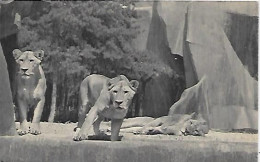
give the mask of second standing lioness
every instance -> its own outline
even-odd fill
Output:
[[[97,136],[100,133],[99,128],[101,121],[105,118],[111,119],[111,141],[115,141],[118,140],[119,131],[123,121],[127,113],[128,109],[137,90],[139,82],[135,80],[130,81],[123,75],[116,77],[111,79],[104,76],[100,75],[93,74],[85,78],[82,82],[80,88],[80,93],[81,105],[79,111],[79,119],[78,124],[75,136],[72,138],[76,141],[84,140],[88,138],[89,131],[93,124],[94,132]],[[87,113],[89,109],[89,113]]]

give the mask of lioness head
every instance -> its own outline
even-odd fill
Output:
[[[19,66],[18,74],[19,73],[24,78],[30,78],[34,73],[35,68],[39,65],[44,55],[44,51],[41,50],[33,52],[34,51],[28,51],[22,52],[18,49],[14,49],[16,50],[13,50],[13,55],[15,59]]]
[[[205,120],[195,120],[191,119],[185,123],[186,127],[184,133],[186,135],[202,136],[206,136],[204,135],[207,134],[209,130],[208,126]]]
[[[120,76],[110,79],[107,83],[109,92],[110,94],[110,101],[114,108],[119,109],[124,109],[122,110],[128,109],[136,92],[139,84],[139,82],[135,80],[129,81],[125,76],[121,75]]]

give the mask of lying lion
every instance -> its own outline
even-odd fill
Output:
[[[195,115],[197,114],[193,113],[189,115],[187,114],[177,114],[166,116],[161,117],[154,120],[148,123],[141,128],[134,132],[136,134],[146,134],[150,135],[157,134],[180,135],[185,135],[204,136],[208,133],[209,129],[207,123],[200,115]]]
[[[101,121],[105,118],[111,119],[111,141],[115,141],[119,140],[119,134],[120,128],[125,117],[127,113],[128,109],[137,90],[139,82],[135,80],[130,81],[123,75],[116,77],[111,79],[104,76],[100,75],[93,74],[85,78],[82,82],[80,88],[80,93],[81,105],[79,109],[79,119],[75,135],[72,139],[76,141],[84,140],[88,139],[88,135],[91,127],[93,126],[94,131],[95,135],[99,135],[101,133],[99,129]]]
[[[43,50],[32,52],[34,51],[28,51],[22,52],[18,49],[13,50],[13,55],[18,65],[18,70],[16,76],[17,86],[15,92],[15,104],[18,109],[18,113],[20,124],[20,128],[18,131],[18,135],[24,135],[28,133],[32,134],[37,135],[41,133],[40,128],[40,121],[43,108],[45,100],[46,82],[44,73],[40,64],[44,54]],[[28,112],[30,112],[33,111],[34,116],[33,114],[32,123],[29,128],[27,120]]]
[[[142,134],[147,135],[163,134],[168,135],[175,135],[184,136],[188,135],[199,136],[204,136],[208,133],[209,129],[207,122],[200,116],[202,115],[198,115],[195,113],[191,113],[193,114],[175,114],[167,116],[163,116],[155,119],[151,117],[138,117],[125,119],[121,127],[121,132],[126,133]],[[104,132],[110,132],[109,126],[112,124],[110,122],[106,122],[102,124],[102,128]]]

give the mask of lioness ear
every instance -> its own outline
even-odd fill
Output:
[[[114,85],[122,79],[120,78],[122,77],[118,76],[117,77],[109,79],[107,82],[108,91],[109,90],[111,90],[114,86]]]
[[[110,79],[108,81],[107,79],[107,84],[108,90],[111,90],[113,87],[114,86],[113,81],[114,80]]]
[[[130,80],[130,84],[133,90],[136,92],[139,85],[139,82],[136,80],[132,80],[131,82]]]
[[[42,60],[44,56],[44,51],[43,50],[39,50],[34,52],[35,57],[36,57],[40,60]]]
[[[12,53],[13,53],[14,58],[17,59],[22,55],[22,52],[18,49],[14,49]]]
[[[122,75],[120,75],[117,77],[121,80],[124,80],[128,82],[129,82],[129,81],[126,76]]]

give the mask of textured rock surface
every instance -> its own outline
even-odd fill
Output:
[[[191,87],[198,83],[201,78],[206,74],[208,78],[208,89],[205,88],[208,105],[208,112],[205,111],[206,108],[202,103],[200,108],[195,106],[202,100],[194,102],[195,96],[190,97],[195,94],[202,94],[197,92],[190,95],[188,98],[193,98],[193,101],[185,101],[187,105],[195,105],[191,107],[181,106],[176,113],[180,111],[187,114],[191,111],[203,110],[199,113],[208,114],[206,118],[215,114],[225,114],[227,108],[230,114],[239,114],[245,121],[240,122],[228,115],[222,118],[211,120],[213,128],[226,129],[240,128],[244,127],[257,129],[255,114],[257,107],[257,81],[252,77],[257,77],[257,63],[256,59],[258,50],[256,37],[257,33],[256,27],[258,23],[257,4],[254,2],[211,2],[207,3],[195,2],[156,2],[153,6],[151,22],[147,42],[147,49],[151,50],[163,60],[172,60],[169,56],[173,54],[177,54],[182,55],[185,69],[186,87]],[[144,115],[156,117],[164,115],[168,109],[167,106],[176,101],[174,97],[177,95],[172,92],[178,90],[173,86],[177,84],[172,79],[172,83],[166,78],[160,76],[150,82],[147,86],[144,107]],[[177,66],[172,68],[177,70],[175,71],[181,72]],[[169,64],[174,66],[174,62],[168,62]],[[229,118],[232,118],[231,123],[229,125]],[[166,92],[163,95],[160,91]],[[171,96],[172,98],[166,97]]]
[[[145,116],[158,117],[167,115],[171,105],[178,100],[184,88],[184,72],[183,61],[182,57],[171,52],[167,38],[168,37],[166,29],[166,25],[162,18],[159,15],[157,11],[156,5],[153,6],[153,11],[152,15],[151,22],[149,29],[146,48],[154,54],[160,61],[164,62],[166,66],[169,66],[179,77],[180,75],[179,79],[172,77],[167,76],[169,75],[163,74],[158,74],[158,76],[153,78],[148,82],[146,86],[143,107],[143,115]]]
[[[0,94],[0,124],[0,136],[3,135],[14,135],[16,134],[15,130],[14,119],[14,112],[12,100],[11,90],[9,80],[9,76],[7,70],[7,65],[3,53],[1,43],[0,45]]]
[[[183,55],[186,81],[186,87],[191,89],[186,89],[180,100],[171,107],[170,114],[177,113],[188,113],[193,110],[203,114],[205,119],[209,119],[209,124],[211,128],[222,129],[239,129],[248,128],[257,129],[257,96],[257,82],[250,74],[248,70],[249,65],[243,65],[236,52],[234,48],[238,46],[233,46],[224,30],[230,26],[225,23],[230,22],[230,16],[226,10],[222,8],[220,3],[204,3],[198,2],[188,3],[167,3],[161,2],[161,11],[159,12],[165,22],[168,33],[178,35],[169,39],[169,45],[172,51],[177,53]],[[252,55],[252,51],[257,50],[256,44],[257,40],[251,35],[245,38],[245,34],[240,34],[244,37],[232,38],[232,42],[240,41],[238,39],[247,39],[252,42],[244,45],[248,49],[248,53],[244,51],[243,55]],[[242,6],[241,10],[251,5],[252,10],[255,10],[256,3],[238,3]],[[167,18],[171,14],[178,22],[177,16],[184,19],[177,25],[173,25],[172,19]],[[199,82],[205,75],[207,78],[207,86],[201,87]],[[180,5],[182,13],[178,10],[166,10],[166,8],[176,8]],[[235,2],[227,4],[230,8],[238,6]],[[243,21],[253,20],[249,13]],[[254,62],[248,61],[252,66]],[[251,24],[257,24],[257,21]]]
[[[18,13],[23,17],[23,16],[27,16],[30,12],[31,11],[31,7],[33,3],[32,1],[30,2],[26,1],[28,2],[22,1],[24,2],[15,2],[15,1],[10,3],[2,5],[1,4],[0,15],[0,39],[1,39],[10,35],[14,34],[18,32],[18,29],[16,25],[14,24],[15,14]]]

